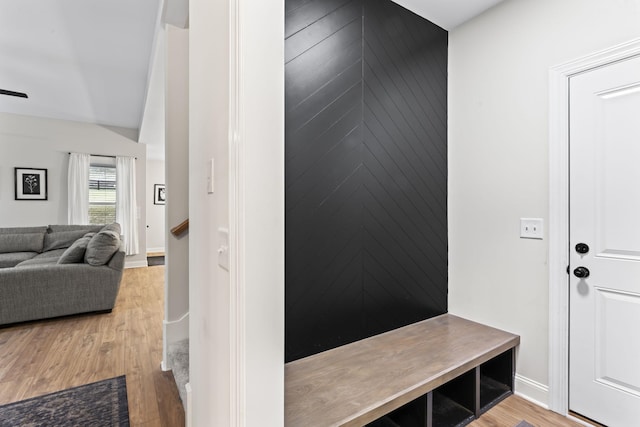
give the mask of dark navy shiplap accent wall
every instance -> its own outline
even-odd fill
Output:
[[[447,32],[388,0],[286,0],[285,41],[285,146],[285,240],[285,327],[286,361],[290,361],[437,315],[447,311],[447,169],[446,144]]]

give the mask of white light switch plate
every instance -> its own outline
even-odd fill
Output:
[[[543,218],[520,218],[520,238],[539,239],[543,239]]]

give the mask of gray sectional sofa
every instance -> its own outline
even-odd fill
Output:
[[[35,227],[0,228],[0,325],[91,312],[110,311],[114,306],[123,272],[125,255],[121,241],[119,224],[115,223],[104,226],[78,225],[54,225]]]

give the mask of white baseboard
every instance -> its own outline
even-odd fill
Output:
[[[148,253],[165,253],[165,247],[158,247],[150,248],[148,247],[146,251]]]
[[[192,408],[191,402],[192,398],[192,390],[189,382],[185,384],[186,396],[186,402],[184,402],[185,410],[185,426],[187,427],[191,427],[192,425],[192,412],[191,408]]]
[[[548,386],[545,385],[533,380],[516,373],[515,378],[515,394],[533,403],[546,409],[548,409],[549,395],[549,391]]]
[[[133,268],[137,268],[148,267],[147,261],[146,258],[144,260],[134,261],[129,261],[125,260],[125,269]]]
[[[516,374],[515,383],[515,394],[531,402],[532,403],[545,409],[550,409],[548,404],[549,394],[548,387],[540,383],[523,376]],[[559,414],[567,417],[568,419],[586,427],[593,427],[593,424],[591,424],[575,417],[570,414]]]
[[[178,319],[174,320],[163,320],[163,325],[165,329],[166,338],[167,344],[177,342],[189,338],[189,312],[187,312]]]
[[[578,424],[582,425],[586,427],[594,427],[594,424],[590,423],[578,418],[568,414],[566,417],[570,420]]]

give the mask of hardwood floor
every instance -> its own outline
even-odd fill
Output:
[[[164,266],[126,269],[113,313],[87,315],[23,324],[0,329],[0,405],[121,375],[126,375],[130,420],[132,426],[142,426],[179,427],[184,426],[184,412],[171,372],[161,372]]]
[[[523,420],[536,427],[582,427],[582,425],[558,414],[536,405],[518,396],[512,395],[497,405],[467,426],[472,427],[514,427]]]

